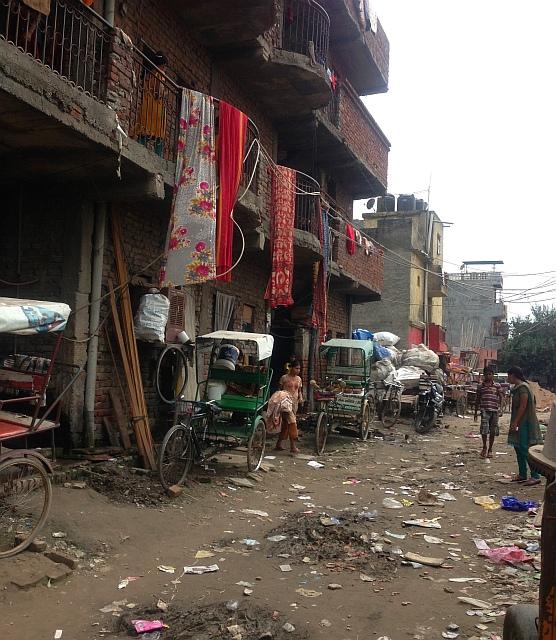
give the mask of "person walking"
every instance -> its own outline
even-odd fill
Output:
[[[298,434],[296,414],[299,406],[303,401],[303,384],[300,375],[301,368],[299,361],[292,359],[289,364],[287,373],[280,378],[280,386],[282,390],[288,393],[292,401],[292,407],[291,411],[284,412],[282,416],[282,427],[275,449],[283,451],[282,442],[290,438],[290,450],[293,455],[299,453],[296,443],[298,439]]]
[[[494,370],[490,367],[485,367],[483,374],[483,382],[478,386],[477,393],[474,418],[476,422],[479,409],[481,418],[480,427],[480,431],[483,443],[483,447],[480,456],[483,458],[493,458],[492,452],[495,439],[499,434],[499,419],[503,398],[501,385],[494,382]],[[487,447],[487,438],[488,440],[488,450]]]
[[[539,474],[531,468],[528,459],[528,451],[531,446],[542,443],[542,437],[536,413],[536,403],[534,394],[528,385],[521,367],[513,366],[508,369],[508,381],[513,387],[511,392],[512,396],[510,429],[507,442],[515,448],[518,465],[518,474],[512,478],[512,482],[520,482],[527,486],[537,485],[541,482]],[[530,479],[527,478],[528,465],[530,470]]]

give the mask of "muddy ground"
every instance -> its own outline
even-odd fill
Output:
[[[210,483],[188,486],[185,497],[172,501],[162,497],[154,478],[124,472],[111,480],[99,469],[100,479],[89,479],[89,488],[55,487],[53,510],[44,536],[76,557],[79,566],[67,578],[25,589],[16,588],[11,579],[34,561],[30,552],[0,564],[0,637],[4,640],[44,640],[63,630],[62,640],[93,640],[129,637],[121,622],[136,617],[163,618],[170,628],[161,631],[161,640],[177,638],[295,638],[353,640],[368,638],[439,638],[450,624],[459,626],[459,638],[486,637],[501,633],[504,609],[511,603],[534,601],[538,590],[538,561],[515,567],[493,564],[479,555],[474,539],[486,539],[491,547],[517,541],[524,546],[537,542],[531,515],[487,510],[473,502],[475,496],[491,495],[495,501],[514,490],[519,497],[542,501],[543,487],[526,488],[504,483],[515,468],[514,454],[500,436],[497,454],[490,462],[478,458],[479,440],[467,436],[478,429],[471,419],[447,418],[447,428],[417,437],[408,424],[398,425],[388,439],[373,438],[364,443],[347,437],[332,437],[319,470],[308,466],[312,451],[310,435],[301,440],[304,456],[295,459],[284,453],[266,461],[275,466],[252,481],[253,488],[235,487],[228,478],[245,476],[244,454],[225,458],[227,462],[218,465]],[[409,552],[444,560],[443,568],[411,566],[400,554]],[[419,505],[417,495],[421,488],[455,497],[432,506]],[[402,524],[417,517],[437,521],[441,529],[426,529]],[[184,573],[185,566],[217,564],[219,570],[199,575]],[[489,602],[487,614],[459,601],[462,596]],[[398,510],[383,507],[385,497],[403,504]],[[133,487],[122,501],[116,501],[119,483],[126,490]],[[53,532],[64,532],[64,539],[52,539]]]

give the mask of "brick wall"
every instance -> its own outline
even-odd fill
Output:
[[[351,337],[348,335],[349,327],[349,317],[348,302],[345,294],[334,291],[333,283],[329,289],[328,302],[328,330],[332,332],[332,337],[337,337],[337,334],[341,334],[345,337]]]
[[[357,280],[363,283],[374,292],[381,293],[384,286],[384,250],[380,247],[374,244],[373,245],[370,255],[367,255],[364,248],[356,243],[355,254],[351,255],[347,253],[347,244],[345,236],[345,231],[341,228],[342,235],[336,237],[334,244],[334,248],[333,257],[341,267]]]
[[[389,142],[355,91],[347,81],[343,79],[340,89],[340,130],[345,139],[347,144],[351,147],[382,184],[386,188],[387,181]]]

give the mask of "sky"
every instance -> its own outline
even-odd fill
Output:
[[[443,220],[454,224],[445,230],[445,271],[457,271],[462,260],[504,260],[503,272],[509,274],[538,273],[556,269],[556,192],[555,170],[556,140],[555,38],[556,4],[551,0],[391,0],[370,0],[390,40],[390,76],[388,93],[364,98],[365,103],[391,142],[388,191],[392,193],[412,193],[431,188],[430,205]],[[525,277],[505,277],[504,288],[519,289],[538,285],[552,276],[548,275]],[[527,314],[528,304],[509,304],[510,315]],[[537,296],[538,300],[551,297],[556,305],[556,291]]]

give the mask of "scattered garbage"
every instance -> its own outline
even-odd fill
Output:
[[[58,531],[60,532],[54,532],[52,533],[52,537],[58,539],[62,539],[67,537],[67,534],[64,532]]]
[[[296,593],[305,597],[311,598],[318,597],[322,595],[322,592],[319,592],[314,590],[302,588],[298,588],[297,590],[296,588]]]
[[[449,582],[458,583],[469,583],[482,584],[486,584],[487,581],[481,578],[475,577],[460,577],[456,578],[449,578]]]
[[[135,630],[138,634],[155,631],[163,629],[168,627],[160,620],[151,620],[153,621],[145,620],[131,620]]]
[[[54,640],[61,640],[61,639],[63,635],[63,630],[59,629],[58,628],[55,632],[54,636]]]
[[[360,573],[359,577],[361,581],[366,582],[375,582],[375,578],[374,578],[363,573]]]
[[[279,542],[283,541],[287,539],[287,536],[285,535],[275,535],[267,538],[268,541],[273,542]]]
[[[386,530],[384,533],[386,536],[400,540],[403,540],[407,537],[406,534],[397,534]]]
[[[423,540],[429,544],[443,544],[444,540],[443,539],[428,535],[425,535]]]
[[[440,523],[438,522],[439,518],[429,519],[424,519],[417,519],[407,520],[403,521],[403,526],[412,526],[424,528],[438,529],[442,528]]]
[[[474,538],[473,541],[477,549],[477,550],[482,551],[489,550],[490,548],[486,541],[482,539]]]
[[[488,496],[477,496],[473,498],[473,503],[482,507],[487,510],[496,510],[500,508],[500,506],[492,497]]]
[[[365,521],[372,522],[376,521],[378,517],[378,513],[377,509],[372,511],[363,511],[359,513],[358,514],[358,518]]]
[[[140,579],[136,576],[131,576],[121,580],[118,584],[118,589],[123,589],[127,587],[130,582]]]
[[[532,501],[522,501],[518,500],[515,496],[504,496],[501,500],[501,505],[503,509],[517,512],[528,511],[539,507],[539,503]]]
[[[445,492],[437,495],[438,499],[445,502],[450,501],[455,501],[458,499],[451,494],[447,492]]]
[[[320,518],[320,522],[324,527],[335,526],[341,524],[340,520],[338,518],[334,517],[322,517]]]
[[[195,555],[195,559],[204,559],[212,557],[214,557],[215,554],[213,552],[205,550],[198,550]]]
[[[450,631],[445,631],[441,633],[442,637],[448,640],[454,640],[459,637],[459,633]]]
[[[259,510],[247,509],[242,509],[241,512],[248,515],[253,515],[261,517],[268,517],[269,514],[267,512]]]
[[[457,598],[459,602],[469,605],[477,609],[486,610],[492,610],[492,605],[488,602],[480,600],[465,596],[461,596]]]
[[[288,633],[292,633],[295,631],[295,627],[293,624],[286,622],[282,627],[283,630]]]
[[[404,505],[400,502],[392,498],[388,497],[387,497],[385,498],[384,498],[382,503],[383,507],[390,509],[402,509]]]
[[[307,462],[307,465],[315,469],[319,469],[324,467],[325,465],[316,461],[317,460],[309,460],[311,461]]]
[[[165,573],[174,574],[176,570],[175,567],[167,565],[161,565],[157,566],[158,570]]]
[[[207,573],[211,573],[219,571],[219,567],[216,563],[212,565],[204,566],[203,565],[187,566],[184,567],[184,573],[187,574],[199,575]]]
[[[534,556],[528,555],[526,551],[515,546],[506,546],[479,551],[479,555],[487,557],[490,560],[495,563],[499,563],[518,564],[534,560]]]
[[[254,547],[260,545],[260,542],[254,539],[246,538],[240,540],[240,543],[244,544],[246,546],[250,547]]]
[[[340,584],[336,583],[332,583],[328,585],[328,589],[331,590],[339,590],[343,589],[343,586]]]
[[[291,565],[287,564],[282,564],[284,565],[279,565],[280,570],[283,572],[291,572],[292,570],[292,569]]]
[[[439,568],[444,564],[444,558],[438,558],[422,556],[418,554],[408,552],[404,554],[405,561],[412,562],[427,566]]]

